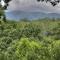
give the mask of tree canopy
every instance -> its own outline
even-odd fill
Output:
[[[44,2],[50,2],[53,6],[57,5],[60,1],[60,0],[37,0],[39,3],[40,1],[42,2],[46,1]]]
[[[9,2],[12,0],[0,0],[0,18],[3,17],[3,21],[6,21],[6,18],[4,10],[6,10],[9,4]]]

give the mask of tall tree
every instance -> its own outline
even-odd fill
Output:
[[[5,12],[4,12],[7,8],[9,4],[9,2],[12,0],[0,0],[0,18],[3,18],[3,21],[6,22],[6,19]]]

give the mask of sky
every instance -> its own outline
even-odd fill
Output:
[[[37,0],[12,0],[9,4],[8,11],[19,11],[32,12],[39,12],[52,13],[59,13],[60,15],[60,3],[53,7],[48,1],[48,3],[44,2],[40,3],[42,2],[37,2]]]

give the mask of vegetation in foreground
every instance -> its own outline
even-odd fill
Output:
[[[42,20],[38,19],[40,20],[27,21],[29,20],[22,20],[17,22],[13,21],[8,21],[6,22],[0,21],[0,60],[60,60],[60,19],[40,19]]]

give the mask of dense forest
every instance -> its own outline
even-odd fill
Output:
[[[5,23],[4,21],[0,19],[0,60],[60,60],[60,19],[53,19],[55,18],[51,19],[45,18],[44,19],[40,19],[34,20],[31,21],[27,19],[23,19],[19,21],[7,20]]]

